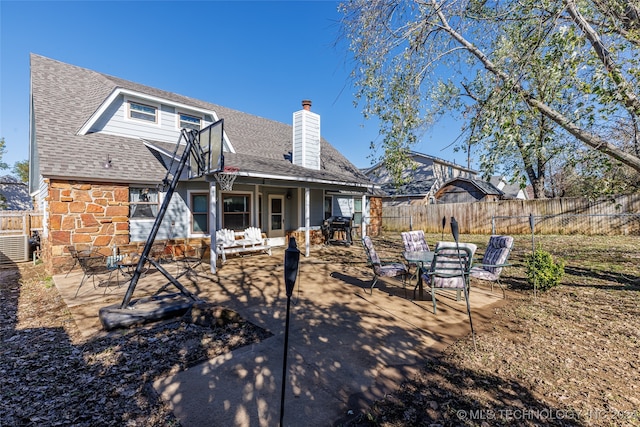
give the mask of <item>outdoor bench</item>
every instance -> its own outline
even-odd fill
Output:
[[[266,243],[266,239],[262,237],[262,231],[258,228],[254,227],[250,227],[241,232],[234,232],[233,230],[225,229],[218,230],[216,233],[216,244],[217,248],[216,252],[217,256],[221,256],[223,265],[226,261],[226,255],[233,254],[238,254],[260,252],[271,255],[271,247]]]

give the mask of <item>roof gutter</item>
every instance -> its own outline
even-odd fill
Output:
[[[160,180],[156,181],[143,180],[137,181],[130,179],[119,179],[107,177],[94,177],[90,178],[86,177],[71,176],[57,175],[46,175],[47,179],[59,180],[80,181],[84,182],[105,183],[109,183],[143,185],[156,185],[160,183]]]
[[[357,183],[345,181],[338,181],[327,179],[323,179],[304,177],[282,175],[278,175],[262,173],[243,172],[239,172],[238,176],[253,178],[270,179],[291,182],[300,182],[316,184],[325,184],[361,188],[379,188],[379,186],[371,183]]]

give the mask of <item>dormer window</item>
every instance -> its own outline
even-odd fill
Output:
[[[134,119],[143,120],[148,122],[157,123],[157,108],[152,106],[147,105],[135,102],[129,101],[129,118]]]
[[[189,129],[201,130],[201,118],[181,113],[179,116],[179,130],[184,128]]]

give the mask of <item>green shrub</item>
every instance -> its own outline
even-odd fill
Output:
[[[527,279],[529,285],[534,286],[538,289],[545,291],[560,284],[561,279],[564,275],[564,268],[565,264],[563,260],[554,261],[550,253],[537,248],[534,254],[530,254],[525,258]]]

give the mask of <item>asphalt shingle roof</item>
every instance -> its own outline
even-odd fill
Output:
[[[330,144],[321,138],[321,170],[316,171],[294,165],[286,158],[292,148],[292,126],[203,101],[132,82],[33,54],[31,60],[33,110],[36,126],[37,152],[41,174],[46,177],[72,178],[124,182],[159,182],[165,175],[166,170],[141,139],[98,133],[78,135],[78,131],[98,109],[108,96],[119,88],[129,90],[179,103],[213,111],[224,120],[224,130],[236,153],[225,153],[225,164],[251,173],[280,174],[291,176],[363,184],[370,184],[370,180]],[[108,169],[103,167],[108,155],[112,159],[112,167]],[[159,143],[149,140],[154,145],[166,147],[173,145]],[[174,147],[167,147],[167,151],[172,152]]]
[[[474,185],[486,195],[493,195],[500,196],[504,193],[489,182],[484,181],[477,179],[464,178],[460,177],[456,177],[448,181],[442,185],[441,189],[445,188],[453,183],[458,182],[466,182],[470,183]]]
[[[0,210],[31,210],[32,206],[31,199],[29,195],[28,189],[26,184],[19,181],[15,178],[6,174],[5,176],[0,176]]]

